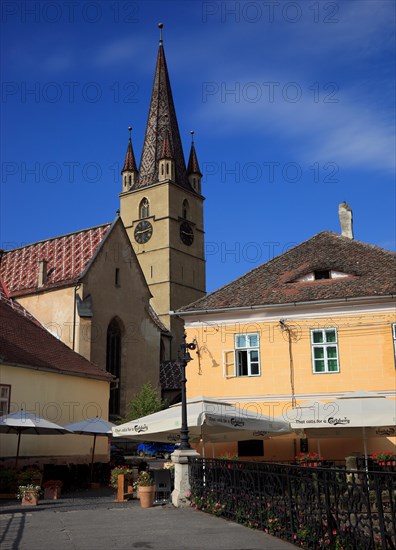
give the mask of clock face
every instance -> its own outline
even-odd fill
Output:
[[[136,227],[134,233],[135,240],[140,244],[142,244],[148,242],[151,237],[153,232],[153,228],[150,222],[146,220],[142,220],[144,221],[139,222]]]
[[[185,222],[183,222],[180,226],[180,237],[184,244],[188,245],[189,246],[193,243],[194,237],[193,230],[189,223]]]

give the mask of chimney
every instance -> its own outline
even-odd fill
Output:
[[[342,235],[351,239],[354,239],[353,232],[352,221],[352,210],[350,206],[345,202],[344,202],[339,205],[338,210],[341,228],[341,233]]]
[[[38,279],[38,288],[43,287],[47,280],[47,260],[43,259],[39,260]]]

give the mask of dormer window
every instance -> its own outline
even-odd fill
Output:
[[[308,282],[312,282],[318,280],[349,278],[356,277],[356,275],[339,271],[326,269],[328,270],[316,270],[302,275],[297,278],[293,280],[287,281],[290,283]]]
[[[314,272],[314,276],[315,280],[325,279],[329,279],[331,278],[331,274],[329,270],[319,270]]]

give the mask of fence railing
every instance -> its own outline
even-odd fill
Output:
[[[191,501],[197,508],[267,532],[297,545],[301,548],[317,550],[323,548],[346,550],[392,550],[396,548],[396,472],[354,471],[316,467],[307,467],[279,464],[221,460],[217,459],[190,459]]]

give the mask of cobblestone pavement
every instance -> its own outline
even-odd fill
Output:
[[[173,550],[289,550],[296,547],[268,535],[190,508],[178,509],[169,504],[159,505],[149,509],[140,509],[139,501],[135,500],[124,503],[114,502],[114,494],[107,489],[63,495],[60,500],[42,501],[35,507],[22,507],[18,501],[8,501],[2,503],[0,515],[0,550]]]

